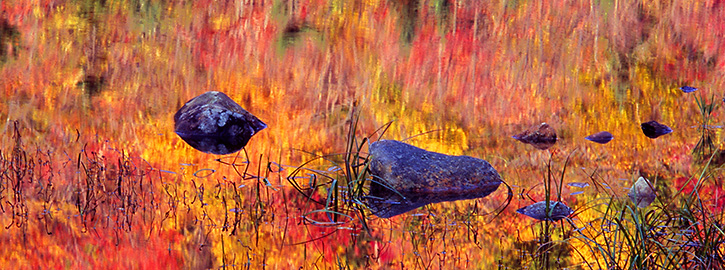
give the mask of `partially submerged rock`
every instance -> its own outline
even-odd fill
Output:
[[[227,154],[236,152],[245,146],[253,135],[267,127],[268,126],[223,93],[215,91],[209,91],[188,101],[174,116],[175,126],[175,131],[183,140],[196,149],[207,153],[220,154]]]
[[[628,195],[630,199],[636,206],[640,208],[644,208],[650,205],[655,199],[656,195],[654,187],[650,181],[643,177],[639,177],[639,179],[634,183],[629,192]]]
[[[551,126],[546,123],[541,123],[541,124],[530,128],[522,133],[512,136],[515,139],[521,142],[532,145],[536,148],[541,150],[545,150],[549,148],[555,144],[557,140],[557,135],[555,131]]]
[[[655,121],[650,121],[641,124],[642,132],[643,130],[644,135],[652,139],[658,138],[659,137],[670,133],[674,131],[669,127],[663,124],[659,123]]]
[[[367,201],[367,205],[375,215],[386,218],[406,212],[427,204],[441,202],[485,197],[497,189],[502,182],[500,175],[487,161],[469,156],[453,156],[427,151],[399,141],[389,140],[383,140],[370,144],[369,150],[370,157],[369,168],[374,178]]]
[[[548,210],[547,209],[547,201],[541,201],[521,208],[516,211],[519,213],[528,216],[541,221],[545,220],[548,221],[557,221],[566,217],[567,217],[573,213],[572,209],[567,206],[562,202],[558,201],[549,201]]]
[[[585,137],[587,140],[601,144],[605,144],[609,142],[614,138],[612,134],[606,131],[602,131]]]

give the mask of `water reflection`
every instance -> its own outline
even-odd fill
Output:
[[[365,201],[366,205],[371,211],[375,215],[382,218],[388,218],[405,213],[426,205],[441,202],[474,199],[486,197],[489,193],[465,193],[461,194],[455,193],[446,193],[436,194],[430,193],[408,194],[404,195],[398,192],[392,190],[377,183],[372,183],[369,195],[365,197]]]
[[[507,257],[516,240],[528,241],[534,238],[523,217],[504,214],[486,225],[451,213],[446,205],[430,205],[429,211],[447,213],[431,219],[406,216],[393,221],[371,220],[372,236],[351,236],[344,232],[314,243],[321,231],[305,226],[301,216],[324,206],[310,206],[312,200],[322,200],[336,189],[325,189],[326,179],[306,181],[315,196],[289,195],[289,186],[275,190],[287,173],[275,165],[268,171],[267,159],[297,167],[305,156],[287,149],[299,149],[322,156],[349,151],[343,144],[353,104],[360,104],[357,136],[369,134],[382,123],[395,121],[384,137],[404,138],[435,129],[444,129],[426,148],[486,158],[520,186],[529,187],[540,182],[542,166],[536,156],[510,144],[511,128],[524,121],[550,122],[560,134],[562,150],[588,147],[589,141],[570,140],[588,135],[585,127],[598,126],[619,135],[617,144],[607,146],[607,158],[579,155],[565,181],[590,181],[599,191],[561,199],[571,202],[591,201],[598,196],[620,195],[632,169],[651,171],[670,179],[694,175],[690,150],[697,140],[688,132],[673,133],[653,149],[632,120],[651,115],[674,127],[691,125],[699,116],[692,104],[684,103],[677,82],[698,82],[708,86],[694,94],[720,94],[723,30],[717,23],[722,14],[712,4],[684,1],[669,5],[612,5],[611,1],[569,2],[405,1],[211,1],[205,6],[183,1],[53,1],[49,7],[35,7],[27,1],[14,1],[0,19],[0,87],[4,93],[0,115],[6,122],[1,159],[10,159],[15,144],[8,133],[7,121],[17,119],[24,124],[25,149],[34,156],[25,178],[15,175],[18,161],[1,162],[4,198],[8,261],[26,269],[57,262],[74,267],[88,267],[84,250],[100,251],[94,263],[115,267],[152,256],[158,264],[138,268],[157,268],[165,262],[190,263],[201,250],[211,250],[215,269],[233,265],[249,268],[390,268],[400,264],[412,269],[489,269],[498,259],[503,267],[540,269],[542,265],[530,265],[531,257]],[[158,135],[160,127],[171,131],[169,107],[179,108],[197,89],[218,89],[263,108],[253,112],[274,126],[248,151],[252,161],[216,160],[189,147],[177,152],[176,139]],[[443,194],[432,198],[398,194],[382,187],[366,199],[383,216],[433,202],[455,200]],[[228,153],[250,142],[191,135],[180,132],[193,147],[211,153]],[[575,268],[580,260],[597,261],[601,254],[568,237],[555,237],[552,241],[570,243],[574,259],[556,256],[566,267]],[[158,170],[130,172],[123,155],[145,157]],[[583,209],[577,224],[604,222],[602,207]],[[629,249],[624,248],[610,260],[622,265],[595,265],[588,268],[628,268]],[[440,229],[451,219],[473,222],[442,234]],[[342,166],[325,171],[335,180],[351,168]],[[610,237],[599,230],[588,235],[597,242]],[[142,217],[127,210],[145,201]],[[124,149],[120,158],[108,154],[110,146]],[[132,185],[138,174],[153,181]],[[687,262],[698,258],[677,256],[673,261]],[[663,194],[681,186],[661,185]],[[476,212],[474,202],[458,210]],[[278,46],[291,35],[295,44]],[[593,169],[582,175],[574,166]],[[53,210],[51,215],[39,215],[40,209]],[[692,251],[684,248],[665,246],[667,250]],[[713,179],[722,179],[720,171],[714,170]],[[122,216],[113,205],[127,209]],[[688,28],[661,26],[663,22]],[[712,141],[723,141],[718,131]],[[679,198],[667,198],[675,207]],[[129,231],[117,230],[125,222]],[[47,234],[44,225],[57,233]]]

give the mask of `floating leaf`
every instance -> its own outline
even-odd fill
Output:
[[[669,127],[665,125],[659,123],[655,121],[650,121],[641,124],[642,132],[643,130],[644,135],[652,139],[671,133],[673,130]]]
[[[531,217],[535,219],[540,220],[557,221],[566,217],[573,213],[572,209],[567,206],[562,202],[556,201],[549,201],[549,208],[547,214],[546,207],[546,201],[541,201],[519,209],[518,208],[517,212],[524,215]]]
[[[521,142],[533,145],[536,149],[545,150],[549,148],[555,144],[557,140],[557,136],[555,130],[549,126],[546,122],[541,124],[533,127],[519,134],[512,136],[515,139]]]
[[[634,184],[629,191],[628,195],[631,200],[636,206],[640,208],[644,208],[650,205],[654,200],[656,196],[654,188],[650,181],[643,177],[639,177],[639,178]]]
[[[587,140],[602,144],[605,144],[609,142],[613,139],[613,135],[609,132],[605,131],[602,131],[585,137]]]
[[[684,93],[688,93],[693,92],[699,89],[694,87],[688,86],[682,86],[681,88],[680,86],[680,91],[681,89]]]

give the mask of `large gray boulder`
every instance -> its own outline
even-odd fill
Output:
[[[190,100],[178,110],[174,117],[175,125],[175,131],[183,140],[196,149],[207,153],[218,154],[227,154],[236,152],[245,146],[253,135],[267,127],[268,126],[223,93],[215,91],[209,91]]]
[[[500,175],[487,161],[469,156],[453,156],[427,151],[399,141],[389,140],[383,140],[369,144],[369,169],[374,178],[366,203],[376,216],[386,218],[406,212],[427,204],[441,202],[485,197],[497,189],[502,182]]]

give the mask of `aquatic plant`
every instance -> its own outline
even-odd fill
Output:
[[[359,116],[351,112],[345,152],[317,157],[303,163],[290,173],[287,180],[292,186],[296,190],[310,201],[320,206],[320,209],[314,209],[308,212],[304,216],[312,225],[337,226],[353,221],[359,222],[365,230],[369,230],[366,217],[368,213],[364,201],[364,197],[368,192],[370,182],[377,182],[382,188],[387,185],[376,180],[369,174],[368,165],[368,156],[363,152],[363,148],[368,142],[368,136],[360,139],[356,136]],[[310,166],[311,162],[322,159],[327,162],[327,166],[333,166],[326,170],[320,170]],[[374,134],[379,132],[378,137],[382,137],[390,124],[390,122],[374,132]],[[318,221],[314,215],[323,216]],[[303,179],[309,182],[305,184],[299,181]],[[300,176],[306,171],[307,176]]]
[[[708,104],[707,100],[703,97],[695,96],[695,101],[698,108],[698,112],[700,113],[700,122],[697,127],[699,136],[698,142],[692,150],[692,153],[698,160],[703,161],[718,150],[713,139],[715,135],[714,128],[711,124],[713,111],[718,107],[717,103],[715,101],[713,93]]]
[[[536,226],[540,228],[536,234],[537,238],[537,244],[531,254],[534,268],[541,269],[548,269],[553,267],[560,268],[563,262],[558,257],[553,261],[551,257],[552,250],[557,250],[561,252],[566,252],[571,248],[567,242],[554,241],[552,236],[555,222],[559,221],[563,225],[563,220],[568,219],[574,211],[562,202],[562,191],[566,169],[574,152],[570,152],[567,156],[562,168],[561,175],[558,180],[553,178],[552,167],[552,161],[554,157],[554,153],[551,154],[546,166],[546,170],[542,180],[544,188],[544,200],[523,207],[517,210],[517,213],[531,217],[541,222]],[[565,227],[560,226],[563,235]]]
[[[699,177],[692,177],[688,181],[695,180],[695,188],[689,193],[683,192],[684,186],[665,199],[660,198],[661,204],[646,208],[640,208],[640,203],[636,201],[632,204],[615,196],[610,196],[607,202],[591,209],[599,212],[593,219],[579,221],[567,220],[576,234],[569,240],[579,242],[589,249],[591,257],[584,258],[589,269],[722,269],[725,265],[725,234],[722,227],[725,217],[721,211],[713,211],[705,206],[705,201],[701,199],[701,186],[708,177],[708,162]],[[633,189],[639,184],[646,189],[651,188],[649,184],[644,182],[640,176]]]

